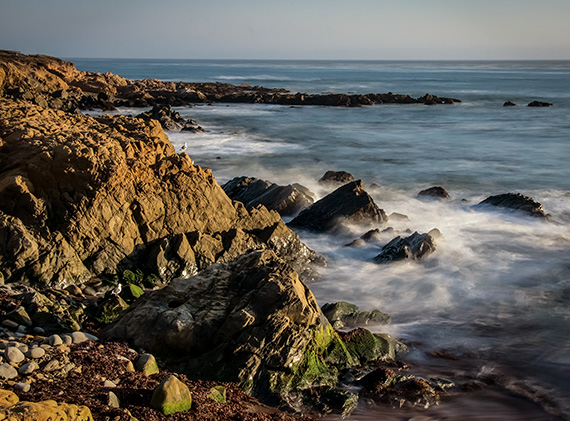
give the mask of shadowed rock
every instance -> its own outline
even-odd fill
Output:
[[[549,216],[545,213],[544,206],[530,197],[517,193],[507,193],[505,194],[490,196],[481,202],[473,207],[474,209],[481,210],[492,208],[498,208],[508,210],[513,210],[531,216],[545,219]]]
[[[417,196],[420,198],[425,198],[446,200],[450,198],[450,196],[446,190],[442,187],[438,186],[436,186],[420,191]]]
[[[322,184],[337,185],[345,184],[350,182],[355,181],[355,179],[352,174],[344,171],[328,171],[317,181]]]
[[[378,310],[368,311],[360,311],[359,307],[351,303],[340,301],[342,302],[330,303],[324,304],[321,308],[324,314],[335,329],[340,329],[344,327],[352,327],[368,325],[386,324],[391,322],[391,317],[388,315]]]
[[[436,248],[435,240],[441,237],[441,233],[436,228],[427,233],[421,234],[414,232],[411,236],[404,238],[399,236],[395,238],[383,247],[381,253],[373,259],[378,263],[387,263],[395,261],[399,261],[408,259],[419,260],[434,252]]]
[[[511,107],[516,106],[516,104],[510,101],[506,101],[503,105],[505,107]]]
[[[299,184],[295,184],[284,186],[280,186],[271,182],[255,178],[247,177],[237,177],[225,183],[222,187],[226,193],[231,199],[242,202],[248,208],[254,207],[258,205],[264,205],[267,209],[276,211],[283,216],[290,216],[295,214],[314,203],[314,194],[307,188]]]
[[[553,104],[551,103],[539,101],[533,101],[527,105],[530,107],[546,107],[553,106]]]
[[[177,111],[172,110],[171,105],[155,105],[150,111],[137,115],[137,118],[141,118],[146,121],[153,119],[159,121],[164,130],[168,130],[175,131],[175,130],[182,131],[203,132],[204,130],[194,121],[183,118]]]
[[[311,206],[303,211],[287,225],[291,226],[317,232],[325,232],[339,227],[343,222],[356,223],[385,223],[388,219],[385,212],[381,209],[377,207],[372,198],[365,190],[361,180],[357,180],[344,185],[315,203]]]

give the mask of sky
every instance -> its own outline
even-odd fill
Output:
[[[65,58],[177,58],[200,59],[346,59],[389,60],[463,60],[570,59],[570,0],[271,0],[0,0],[0,49],[16,50],[28,54],[45,54]]]

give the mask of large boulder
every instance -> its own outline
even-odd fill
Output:
[[[450,196],[448,192],[442,187],[438,186],[434,186],[420,191],[417,196],[420,198],[424,199],[428,198],[429,199],[437,199],[446,200],[450,198]]]
[[[543,205],[532,198],[518,193],[507,193],[488,197],[473,207],[478,210],[497,208],[505,210],[513,210],[529,216],[541,218],[547,218],[548,216],[545,212]]]
[[[386,263],[408,259],[415,260],[420,260],[424,258],[435,251],[436,247],[436,240],[443,236],[436,228],[427,233],[421,234],[415,232],[410,236],[403,238],[399,236],[395,238],[383,247],[380,254],[375,257],[374,261],[378,263]]]
[[[289,226],[317,232],[329,231],[340,226],[343,222],[371,224],[374,223],[385,223],[388,219],[386,213],[375,204],[372,198],[365,190],[361,180],[356,180],[342,186],[300,213],[296,218],[289,222]]]
[[[314,194],[307,188],[299,184],[295,184],[284,186],[280,186],[274,183],[256,178],[246,177],[236,177],[223,185],[222,188],[231,199],[241,202],[248,208],[263,205],[268,209],[277,211],[282,216],[290,216],[295,214],[314,203]]]
[[[229,261],[249,250],[264,248],[273,249],[302,273],[317,256],[300,242],[296,234],[286,227],[278,214],[261,207],[248,210],[240,203],[232,201],[220,187],[209,170],[195,166],[186,154],[177,154],[158,122],[120,116],[104,116],[97,118],[41,108],[28,102],[0,99],[0,267],[6,282],[33,281],[63,288],[98,277],[112,276],[127,269],[140,268],[167,281],[176,276],[187,277],[217,261]]]
[[[122,338],[161,357],[171,357],[184,362],[188,370],[197,375],[218,379],[238,382],[245,390],[256,395],[263,395],[324,384],[336,384],[336,371],[324,361],[333,357],[335,364],[347,365],[353,361],[322,314],[312,293],[299,279],[291,267],[270,251],[245,254],[229,264],[216,264],[189,279],[176,279],[163,289],[146,293],[138,300],[115,322],[102,332],[102,338]]]

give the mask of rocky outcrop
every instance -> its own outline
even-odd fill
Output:
[[[317,181],[322,184],[333,185],[343,185],[347,183],[355,181],[355,179],[352,174],[344,171],[328,171]]]
[[[420,198],[425,199],[435,199],[446,200],[450,198],[450,196],[448,192],[442,187],[438,186],[434,186],[424,190],[422,190],[416,195]]]
[[[540,101],[533,101],[527,105],[529,106],[527,107],[546,107],[553,106],[553,104],[551,103]]]
[[[510,101],[506,101],[503,105],[505,107],[511,107],[516,106],[516,104]]]
[[[264,248],[272,249],[302,273],[317,256],[300,242],[297,236],[284,225],[278,214],[261,207],[248,210],[240,203],[232,202],[217,183],[210,170],[195,166],[186,154],[177,154],[158,123],[122,116],[93,118],[39,107],[28,102],[0,99],[0,269],[7,282],[19,280],[37,281],[62,287],[134,268],[140,268],[165,280],[178,276],[187,277],[217,261],[229,261],[248,250]]]
[[[380,254],[375,257],[374,261],[378,263],[386,263],[408,259],[415,260],[420,260],[424,258],[435,251],[436,247],[436,240],[442,237],[441,233],[436,228],[427,233],[421,234],[414,232],[411,236],[404,238],[399,236],[395,238],[383,247]]]
[[[43,421],[61,420],[64,421],[94,421],[90,410],[87,406],[61,403],[52,400],[37,402],[32,402],[20,401],[17,395],[12,392],[5,390],[0,390],[0,418],[12,421],[24,421],[28,420]]]
[[[372,198],[365,190],[361,179],[350,183],[347,183],[303,211],[287,225],[289,226],[317,232],[329,231],[339,227],[343,222],[368,224],[373,223],[383,223],[387,222],[387,218],[386,213],[375,204]]]
[[[291,267],[279,259],[272,251],[248,253],[229,264],[216,264],[187,280],[177,279],[161,290],[147,293],[130,307],[119,319],[102,332],[103,337],[125,339],[137,346],[163,356],[182,358],[192,372],[204,376],[238,382],[246,390],[258,396],[316,384],[335,384],[334,370],[325,365],[323,350],[332,353],[336,336],[322,315],[313,295],[299,279]],[[346,363],[351,357],[340,346],[335,352],[335,358]]]
[[[427,94],[419,98],[413,98],[407,95],[389,93],[375,94],[359,94],[349,95],[340,93],[318,94],[292,93],[282,89],[270,89],[257,86],[242,85],[238,86],[222,83],[202,83],[166,82],[154,79],[128,80],[110,73],[78,72],[73,64],[56,58],[40,55],[26,55],[11,51],[0,51],[0,94],[11,98],[29,100],[41,106],[70,111],[79,109],[100,108],[109,110],[119,106],[138,107],[147,107],[159,104],[182,105],[217,102],[226,103],[262,103],[288,105],[312,105],[354,107],[378,104],[452,104],[461,100],[450,98],[442,98]]]
[[[236,177],[222,186],[223,189],[231,199],[241,202],[248,208],[263,205],[268,209],[277,211],[282,216],[289,216],[297,214],[298,212],[314,203],[314,194],[307,188],[299,184],[295,184],[284,186],[280,186],[271,182],[255,178],[247,177]]]
[[[498,208],[505,210],[513,210],[529,216],[547,219],[548,216],[545,212],[543,205],[532,198],[518,193],[507,193],[488,197],[472,208],[479,210]]]
[[[164,130],[177,131],[204,132],[204,130],[193,120],[184,119],[177,111],[172,110],[171,105],[156,105],[149,111],[137,115],[137,118],[141,118],[146,121],[153,120],[157,120],[161,125]]]

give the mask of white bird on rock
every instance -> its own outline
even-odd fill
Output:
[[[114,296],[119,296],[122,290],[122,286],[121,283],[117,283],[119,284],[112,290],[111,294],[116,295]]]

